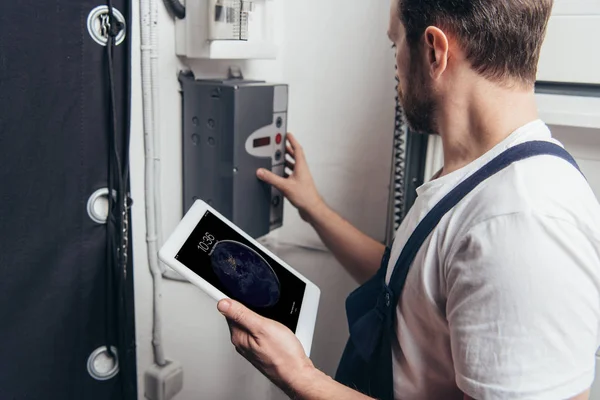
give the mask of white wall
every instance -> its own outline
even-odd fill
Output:
[[[284,5],[280,22],[284,32],[282,52],[278,60],[241,63],[247,77],[290,83],[290,129],[302,141],[318,186],[326,200],[354,223],[378,239],[383,239],[392,142],[394,82],[393,56],[386,37],[389,2],[357,2],[350,7],[345,0],[278,0]],[[216,311],[216,304],[199,290],[183,283],[165,282],[163,297],[165,350],[168,358],[183,362],[186,386],[177,399],[273,399],[281,396],[263,377],[238,356],[230,344],[226,323]],[[140,400],[143,396],[143,373],[152,362],[151,344],[152,288],[146,258],[143,187],[144,169],[141,99],[140,89],[138,4],[134,1],[133,52],[133,105],[131,155],[132,178],[137,346]],[[162,158],[163,220],[165,236],[172,231],[181,217],[181,110],[177,74],[182,65],[174,54],[174,24],[161,6],[160,29],[160,97]],[[317,283],[324,291],[313,349],[315,363],[329,373],[333,372],[346,337],[342,301],[354,285],[350,279],[332,259],[320,255],[295,253],[293,265]],[[272,236],[283,241],[312,246],[321,245],[316,237],[288,206],[284,228]],[[198,77],[224,76],[228,62],[196,61],[190,65]]]
[[[285,0],[286,38],[283,57],[284,80],[291,83],[291,104],[290,130],[295,133],[303,144],[318,187],[325,200],[366,233],[380,240],[384,239],[386,223],[385,218],[392,150],[393,113],[395,90],[393,53],[386,35],[389,17],[389,2],[353,2],[351,7],[347,1]],[[288,208],[286,225],[279,233],[280,240],[313,245],[320,245],[311,228],[301,222],[297,215]]]

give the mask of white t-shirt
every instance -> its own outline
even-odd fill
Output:
[[[519,161],[485,181],[446,215],[421,248],[411,268],[397,310],[397,341],[394,350],[395,399],[462,399],[464,393],[475,399],[566,399],[588,390],[594,379],[595,353],[600,343],[600,206],[584,177],[568,161],[545,155]],[[486,154],[462,169],[425,184],[418,189],[418,198],[397,233],[388,267],[388,280],[403,246],[418,223],[444,195],[490,160],[511,146],[530,140],[555,141],[546,125],[538,120],[520,128]]]

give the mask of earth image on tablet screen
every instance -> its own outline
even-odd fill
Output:
[[[276,274],[264,258],[251,248],[237,241],[224,240],[218,242],[214,247],[210,255],[212,268],[220,281],[231,294],[233,298],[251,306],[263,308],[274,306],[280,299],[280,283]]]

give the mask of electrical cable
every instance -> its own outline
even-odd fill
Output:
[[[406,140],[407,130],[404,121],[404,113],[402,107],[398,89],[400,84],[398,77],[396,73],[395,79],[396,83],[395,90],[395,111],[393,141],[392,170],[391,176],[390,199],[390,206],[388,218],[387,243],[391,244],[395,233],[405,216],[405,192],[406,170]]]
[[[178,0],[163,0],[165,5],[165,6],[171,15],[178,19],[184,19],[186,15],[186,9],[184,5]]]
[[[119,148],[119,128],[117,118],[114,61],[115,38],[124,28],[123,24],[114,17],[112,0],[107,0],[108,15],[106,48],[108,84],[108,113],[109,123],[108,146],[108,191],[107,242],[106,301],[106,345],[108,354],[117,362],[111,345],[112,339],[112,334],[116,334],[117,347],[125,342],[119,324],[122,319],[122,313],[125,307],[124,282],[127,278],[126,273],[128,258],[129,225],[128,218],[129,197],[125,188],[129,178],[129,133],[126,129],[122,139],[122,149]],[[115,332],[110,329],[116,323],[113,315],[117,316]]]
[[[393,219],[394,227],[394,231],[397,230],[405,216],[405,187],[406,169],[405,158],[406,130],[404,124],[404,115],[398,91],[400,82],[396,75],[396,95],[394,135],[394,157],[393,161],[394,167],[394,176],[393,180],[394,186],[394,214]]]
[[[116,194],[114,178],[114,173],[115,165],[113,153],[114,143],[115,137],[114,126],[110,117],[112,113],[112,87],[109,83],[109,117],[111,120],[109,124],[108,145],[108,171],[107,169],[108,195],[107,226],[106,232],[107,234],[107,244],[106,249],[107,253],[106,286],[106,343],[106,347],[109,355],[115,360],[116,356],[113,352],[111,344],[113,340],[111,328],[113,327],[114,321],[113,315],[115,311],[113,303],[114,289],[114,271],[116,267],[116,230],[117,228],[114,214],[115,210]],[[111,59],[111,40],[110,35],[108,35],[106,44],[107,58]],[[110,61],[108,75],[112,74]]]

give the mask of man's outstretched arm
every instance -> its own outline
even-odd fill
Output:
[[[287,178],[283,178],[265,170],[260,170],[256,173],[260,179],[276,187],[299,211],[302,218],[311,224],[327,247],[344,267],[359,283],[363,283],[373,276],[378,269],[385,249],[384,245],[366,235],[359,230],[326,205],[317,190],[307,164],[303,149],[293,135],[288,134],[288,141],[287,152],[296,162],[287,162],[286,166],[294,172]]]

